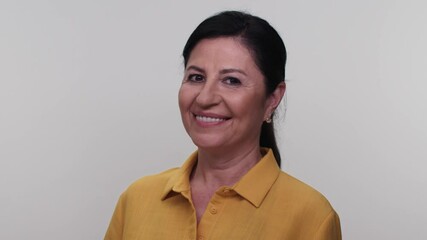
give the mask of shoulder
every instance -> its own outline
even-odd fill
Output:
[[[299,226],[303,227],[309,236],[318,236],[311,239],[341,239],[338,237],[329,237],[332,236],[340,236],[340,230],[339,217],[325,196],[315,189],[307,184],[286,173],[280,172],[279,176],[270,191],[274,199],[274,213],[283,220],[285,215],[288,219],[292,219],[292,226]],[[323,235],[327,237],[322,238]]]
[[[168,170],[167,170],[157,174],[145,176],[140,178],[132,183],[128,187],[123,194],[129,197],[136,197],[141,195],[150,194],[150,196],[157,195],[157,194],[161,195],[164,190],[166,185],[169,180],[180,168],[173,168]]]
[[[309,185],[286,173],[285,172],[281,172],[274,185],[274,191],[277,195],[278,198],[282,198],[284,202],[286,202],[292,205],[296,211],[302,210],[306,213],[310,213],[315,215],[321,218],[324,218],[334,211],[330,203],[325,196],[315,189]]]

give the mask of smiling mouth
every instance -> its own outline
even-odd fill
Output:
[[[229,119],[230,118],[224,118],[212,117],[197,115],[195,115],[195,117],[198,121],[208,123],[216,123],[223,122]]]

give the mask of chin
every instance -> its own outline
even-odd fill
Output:
[[[217,138],[209,137],[211,138],[203,137],[191,137],[191,138],[193,142],[198,148],[203,149],[214,149],[222,147],[226,146],[225,145],[225,141],[221,140]]]

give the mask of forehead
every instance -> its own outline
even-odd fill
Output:
[[[250,51],[242,41],[242,39],[237,37],[219,37],[217,38],[204,39],[198,42],[192,51],[189,58],[188,64],[196,62],[211,61],[209,62],[218,61],[224,64],[241,65],[251,65],[247,67],[256,67],[255,62],[252,55]]]

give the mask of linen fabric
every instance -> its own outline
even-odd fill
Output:
[[[219,188],[211,199],[198,225],[191,198],[189,178],[192,170],[197,160],[197,152],[193,153],[186,161],[181,168],[172,169],[156,175],[144,177],[129,186],[119,199],[108,229],[105,236],[105,240],[137,240],[141,239],[158,240],[184,239],[193,240],[222,240],[226,239],[241,240],[263,239],[272,240],[278,239],[299,240],[341,240],[341,233],[339,217],[325,197],[309,186],[281,171],[276,162],[272,151],[268,148],[262,159],[233,186],[226,186]]]

